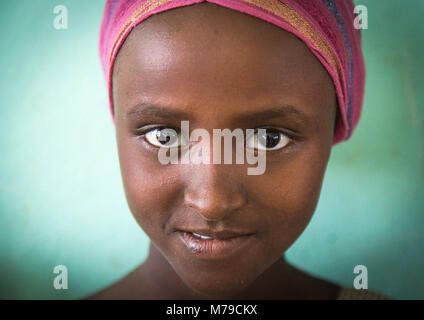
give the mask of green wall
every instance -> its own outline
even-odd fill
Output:
[[[68,0],[0,1],[0,225],[0,299],[69,299],[80,298],[105,286],[122,277],[146,258],[149,241],[130,215],[121,184],[113,127],[108,109],[107,96],[97,51],[98,35],[104,1]],[[360,0],[355,3],[368,6],[369,29],[362,32],[367,69],[367,87],[362,118],[354,135],[348,142],[334,147],[316,213],[305,232],[286,255],[296,265],[314,274],[347,286],[352,286],[354,265],[362,264],[368,266],[369,288],[396,298],[424,299],[424,142],[424,92],[421,79],[424,69],[424,41],[422,21],[424,2],[420,0],[397,1]],[[69,27],[66,31],[53,29],[53,8],[59,4],[68,6]],[[53,267],[66,264],[69,274],[69,290],[53,289]]]

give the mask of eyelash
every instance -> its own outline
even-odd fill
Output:
[[[268,126],[264,125],[265,126],[260,126],[254,129],[256,134],[258,129],[271,129],[279,132],[286,136],[289,140],[289,141],[286,146],[280,149],[273,150],[269,150],[268,152],[272,152],[273,154],[284,153],[290,151],[297,143],[301,138],[300,134],[293,130],[286,128]]]
[[[271,150],[266,150],[269,152],[273,151],[274,152],[287,152],[297,141],[301,137],[298,133],[293,130],[286,128],[275,127],[267,126],[259,126],[254,129],[254,133],[257,134],[259,129],[271,129],[280,133],[286,136],[289,140],[286,146],[282,147],[281,149]],[[152,150],[156,150],[159,148],[153,145],[146,139],[145,135],[151,131],[158,129],[162,129],[167,128],[175,130],[179,135],[182,129],[174,127],[167,125],[144,125],[139,127],[135,130],[135,134],[137,139],[143,139],[143,142],[149,146]]]
[[[176,128],[168,125],[144,125],[139,127],[134,130],[134,134],[137,140],[140,140],[140,142],[145,144],[148,148],[154,151],[158,149],[159,148],[155,146],[148,142],[145,136],[148,132],[158,129],[160,129],[169,128],[174,130],[179,133],[180,132],[180,128]]]

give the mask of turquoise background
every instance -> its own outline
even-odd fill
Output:
[[[0,232],[0,299],[75,299],[94,292],[121,278],[146,258],[149,241],[131,216],[125,200],[120,177],[113,125],[108,110],[107,95],[98,57],[98,35],[104,2],[80,0],[41,0],[1,1],[0,8]],[[316,213],[306,231],[286,254],[291,262],[313,274],[351,287],[354,279],[353,267],[362,264],[368,266],[369,288],[399,299],[424,299],[424,92],[421,78],[424,70],[424,43],[422,18],[424,13],[424,0],[355,1],[368,7],[369,29],[362,32],[367,70],[366,94],[362,118],[354,135],[348,142],[334,147]],[[53,8],[60,4],[68,6],[69,27],[66,31],[53,29]],[[54,265],[67,265],[69,290],[53,289]]]

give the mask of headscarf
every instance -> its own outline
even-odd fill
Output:
[[[107,0],[101,25],[99,49],[101,61],[108,88],[110,108],[113,118],[112,76],[113,64],[120,48],[133,28],[151,15],[174,8],[185,6],[206,1],[256,17],[282,28],[292,33],[302,40],[325,68],[333,80],[336,91],[339,111],[337,117],[333,145],[350,138],[360,118],[364,93],[365,77],[365,65],[362,51],[360,30],[354,28],[354,7],[353,0]]]

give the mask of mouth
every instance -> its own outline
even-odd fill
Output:
[[[233,255],[251,242],[253,238],[254,233],[240,233],[222,232],[218,233],[202,232],[195,232],[180,230],[176,230],[179,239],[189,254],[191,254],[200,259],[220,259],[227,258]]]

